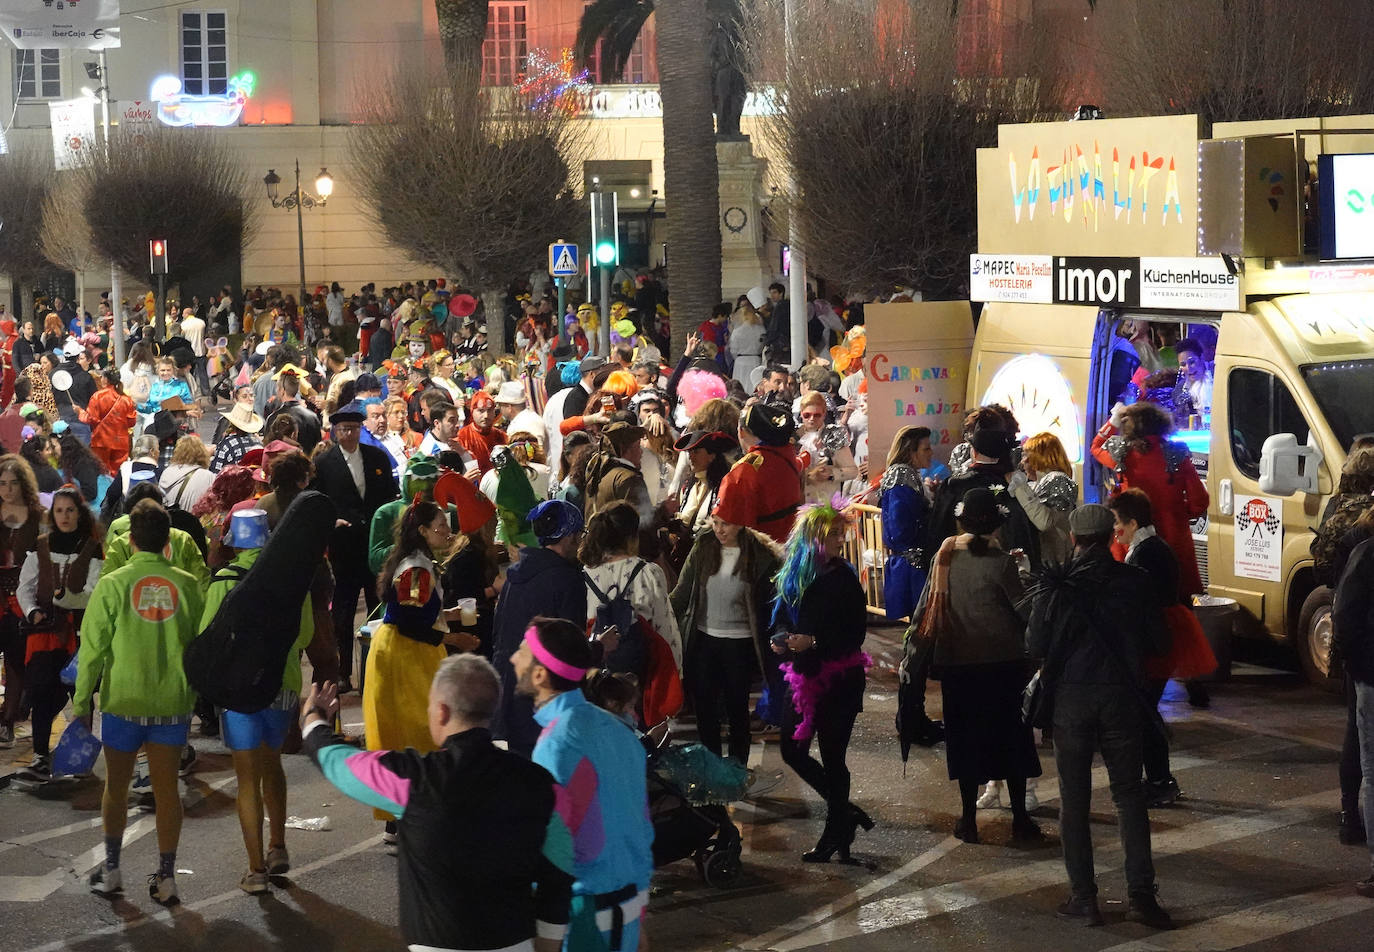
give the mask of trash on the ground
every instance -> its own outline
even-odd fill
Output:
[[[332,825],[328,816],[305,818],[294,816],[289,816],[284,824],[288,828],[315,832],[332,830]]]
[[[183,868],[179,868],[175,870],[177,875],[194,875],[194,871],[190,869]]]

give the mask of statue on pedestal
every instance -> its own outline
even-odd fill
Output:
[[[712,86],[713,108],[716,118],[718,139],[737,140],[743,137],[740,130],[740,125],[747,89],[744,75],[739,65],[739,38],[737,21],[731,10],[724,10],[717,14],[709,42],[709,53],[712,65]],[[733,8],[733,3],[721,5]]]

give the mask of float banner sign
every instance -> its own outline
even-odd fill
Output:
[[[969,302],[911,302],[867,305],[865,309],[866,345],[863,365],[868,385],[870,459],[877,461],[871,474],[876,477],[897,431],[908,424],[932,429],[932,446],[938,459],[946,462],[954,445],[960,442],[974,330]]]
[[[1167,257],[1133,258],[1089,256],[976,255],[971,256],[970,275],[971,298],[982,301],[1071,304],[1105,307],[1174,310],[1233,311],[1243,308],[1241,278],[1230,273],[1220,258]]]
[[[1283,499],[1274,497],[1237,495],[1235,505],[1234,573],[1236,577],[1272,582],[1282,582]]]
[[[1197,116],[1166,116],[1111,120],[1001,125],[997,148],[977,150],[979,252],[986,254],[1040,254],[1048,251],[1062,255],[1187,257],[1195,254],[1197,234],[1197,150],[1199,128]]]
[[[990,301],[1036,303],[1052,303],[1053,271],[1052,258],[1048,255],[993,255],[973,254],[970,263],[970,297],[977,301]]]
[[[92,50],[116,48],[120,47],[119,0],[80,0],[55,3],[50,0],[0,0],[0,30],[19,49],[51,49],[55,48]]]

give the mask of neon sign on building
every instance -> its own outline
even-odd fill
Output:
[[[157,104],[157,117],[164,124],[170,126],[231,126],[237,124],[255,85],[255,76],[250,72],[244,71],[228,79],[226,94],[192,95],[182,93],[182,83],[177,77],[169,75],[160,76],[151,85],[150,99]]]

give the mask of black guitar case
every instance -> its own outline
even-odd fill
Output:
[[[215,706],[250,714],[265,708],[279,696],[288,653],[299,635],[302,608],[336,520],[336,507],[322,492],[304,491],[293,500],[272,533],[255,563],[224,599],[208,627],[187,645],[182,659],[190,687]]]

